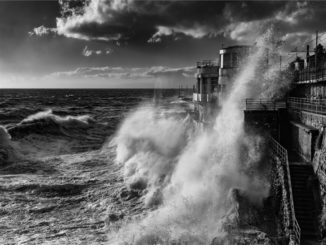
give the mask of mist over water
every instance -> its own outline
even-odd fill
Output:
[[[262,162],[264,152],[260,146],[263,139],[258,136],[252,136],[246,135],[243,129],[243,99],[256,97],[272,98],[280,88],[287,87],[286,83],[275,86],[274,82],[281,82],[275,78],[275,66],[264,67],[266,56],[266,48],[272,49],[277,52],[271,41],[271,34],[269,30],[258,42],[252,54],[248,58],[234,80],[232,88],[226,97],[216,118],[213,129],[201,129],[189,118],[181,119],[161,108],[151,107],[141,107],[126,119],[116,136],[117,152],[117,162],[123,165],[125,182],[129,189],[141,191],[144,206],[153,207],[146,213],[123,224],[120,230],[109,234],[110,244],[210,244],[214,237],[218,237],[222,239],[228,234],[224,226],[236,223],[237,215],[237,203],[234,199],[235,190],[240,192],[253,203],[259,204],[268,195],[270,187],[268,177],[259,172],[260,165],[267,164]]]

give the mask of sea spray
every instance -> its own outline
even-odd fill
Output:
[[[169,183],[171,175],[173,172],[179,156],[189,142],[190,139],[195,132],[195,125],[193,120],[188,117],[184,118],[179,116],[180,112],[158,107],[153,107],[148,105],[144,105],[138,109],[135,113],[132,113],[121,127],[115,140],[118,142],[117,147],[117,163],[124,163],[124,174],[126,183],[130,190],[142,190],[146,189],[144,199],[147,206],[154,204],[158,204],[158,199],[160,199],[162,187]]]
[[[248,97],[258,97],[263,87],[258,78],[261,75],[265,52],[271,33],[268,33],[261,39],[235,79],[228,95],[223,103],[222,108],[215,121],[214,128],[191,134],[186,142],[182,141],[183,133],[187,129],[179,127],[165,118],[158,118],[154,126],[148,126],[156,129],[157,133],[151,135],[150,143],[141,136],[142,132],[138,126],[148,127],[147,123],[139,119],[132,123],[126,120],[130,132],[138,132],[138,140],[127,144],[121,139],[128,138],[123,125],[117,137],[118,160],[124,164],[127,183],[136,172],[150,180],[157,172],[152,169],[169,169],[169,171],[163,171],[163,185],[143,185],[145,196],[153,192],[153,188],[146,189],[150,186],[155,186],[155,193],[160,193],[161,204],[154,210],[149,212],[142,217],[126,224],[115,234],[110,234],[110,244],[209,244],[216,237],[224,237],[227,233],[226,225],[229,226],[236,222],[237,216],[237,203],[235,199],[236,193],[241,193],[254,203],[260,203],[262,199],[268,196],[269,190],[269,182],[266,175],[259,173],[258,166],[264,164],[260,146],[263,140],[259,137],[249,136],[244,133],[243,126],[243,120],[242,101]],[[171,154],[164,154],[164,161],[157,156],[158,151],[162,157],[162,151],[156,149],[158,145],[163,147],[165,153],[170,153],[169,147],[179,149]],[[130,173],[130,159],[138,155],[136,166]],[[133,117],[146,118],[148,114],[141,110],[134,113]],[[119,157],[121,149],[127,153],[125,159]],[[161,180],[161,177],[154,177],[155,181]]]

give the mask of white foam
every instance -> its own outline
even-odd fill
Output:
[[[62,124],[66,126],[76,126],[77,123],[80,126],[86,126],[93,120],[91,116],[87,115],[73,116],[67,115],[69,116],[61,116],[55,115],[51,109],[48,110],[39,112],[29,116],[27,118],[23,119],[21,123],[27,123],[43,119],[47,120],[48,119],[52,120],[60,124]]]

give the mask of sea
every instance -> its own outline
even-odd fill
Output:
[[[141,214],[146,209],[136,192],[130,192],[125,183],[121,165],[116,163],[116,145],[114,139],[125,119],[140,107],[165,106],[182,108],[180,117],[186,117],[192,104],[178,99],[178,90],[128,89],[1,89],[0,95],[0,244],[109,244],[108,236],[114,227],[114,221]],[[140,127],[147,128],[146,122]],[[117,211],[112,213],[112,208]]]

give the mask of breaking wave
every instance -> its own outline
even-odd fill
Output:
[[[264,63],[265,49],[271,33],[267,33],[259,42],[255,50],[235,79],[229,94],[226,98],[219,113],[216,118],[213,129],[200,129],[189,118],[181,119],[173,115],[164,113],[161,108],[154,108],[142,107],[128,117],[122,125],[116,137],[117,151],[117,162],[123,165],[125,182],[130,189],[139,191],[145,206],[153,208],[145,214],[130,221],[126,221],[117,232],[112,231],[109,236],[111,244],[140,244],[144,245],[165,244],[210,244],[213,240],[221,242],[216,244],[229,244],[227,240],[228,227],[237,226],[238,212],[239,205],[237,197],[242,195],[253,205],[261,205],[263,199],[268,197],[270,188],[268,172],[268,161],[264,156],[264,141],[262,137],[255,135],[247,135],[243,129],[243,121],[242,100],[248,97],[258,97],[266,88],[266,84],[261,84],[259,77],[263,74],[260,65]]]
[[[59,135],[72,136],[72,134],[79,130],[84,130],[90,127],[90,124],[95,122],[89,115],[75,116],[64,116],[64,117],[53,114],[52,110],[47,110],[31,115],[24,119],[18,124],[8,129],[11,136],[15,139],[24,137],[30,134],[55,135]]]
[[[21,159],[39,158],[58,155],[81,152],[98,149],[101,147],[105,140],[105,135],[102,130],[106,130],[104,125],[96,123],[96,122],[90,115],[72,116],[60,116],[53,113],[52,110],[47,110],[30,115],[18,123],[7,126],[6,132],[9,137],[6,141]],[[0,146],[0,149],[5,149],[5,146]]]
[[[178,162],[178,158],[196,132],[196,123],[188,116],[185,118],[179,116],[180,111],[175,111],[171,114],[171,109],[167,109],[147,106],[138,109],[136,112],[131,114],[121,127],[116,138],[117,144],[117,161],[124,164],[124,174],[127,185],[131,190],[145,191],[143,198],[146,206],[150,206],[160,204],[161,193],[162,187],[166,186],[170,181],[171,176]]]

